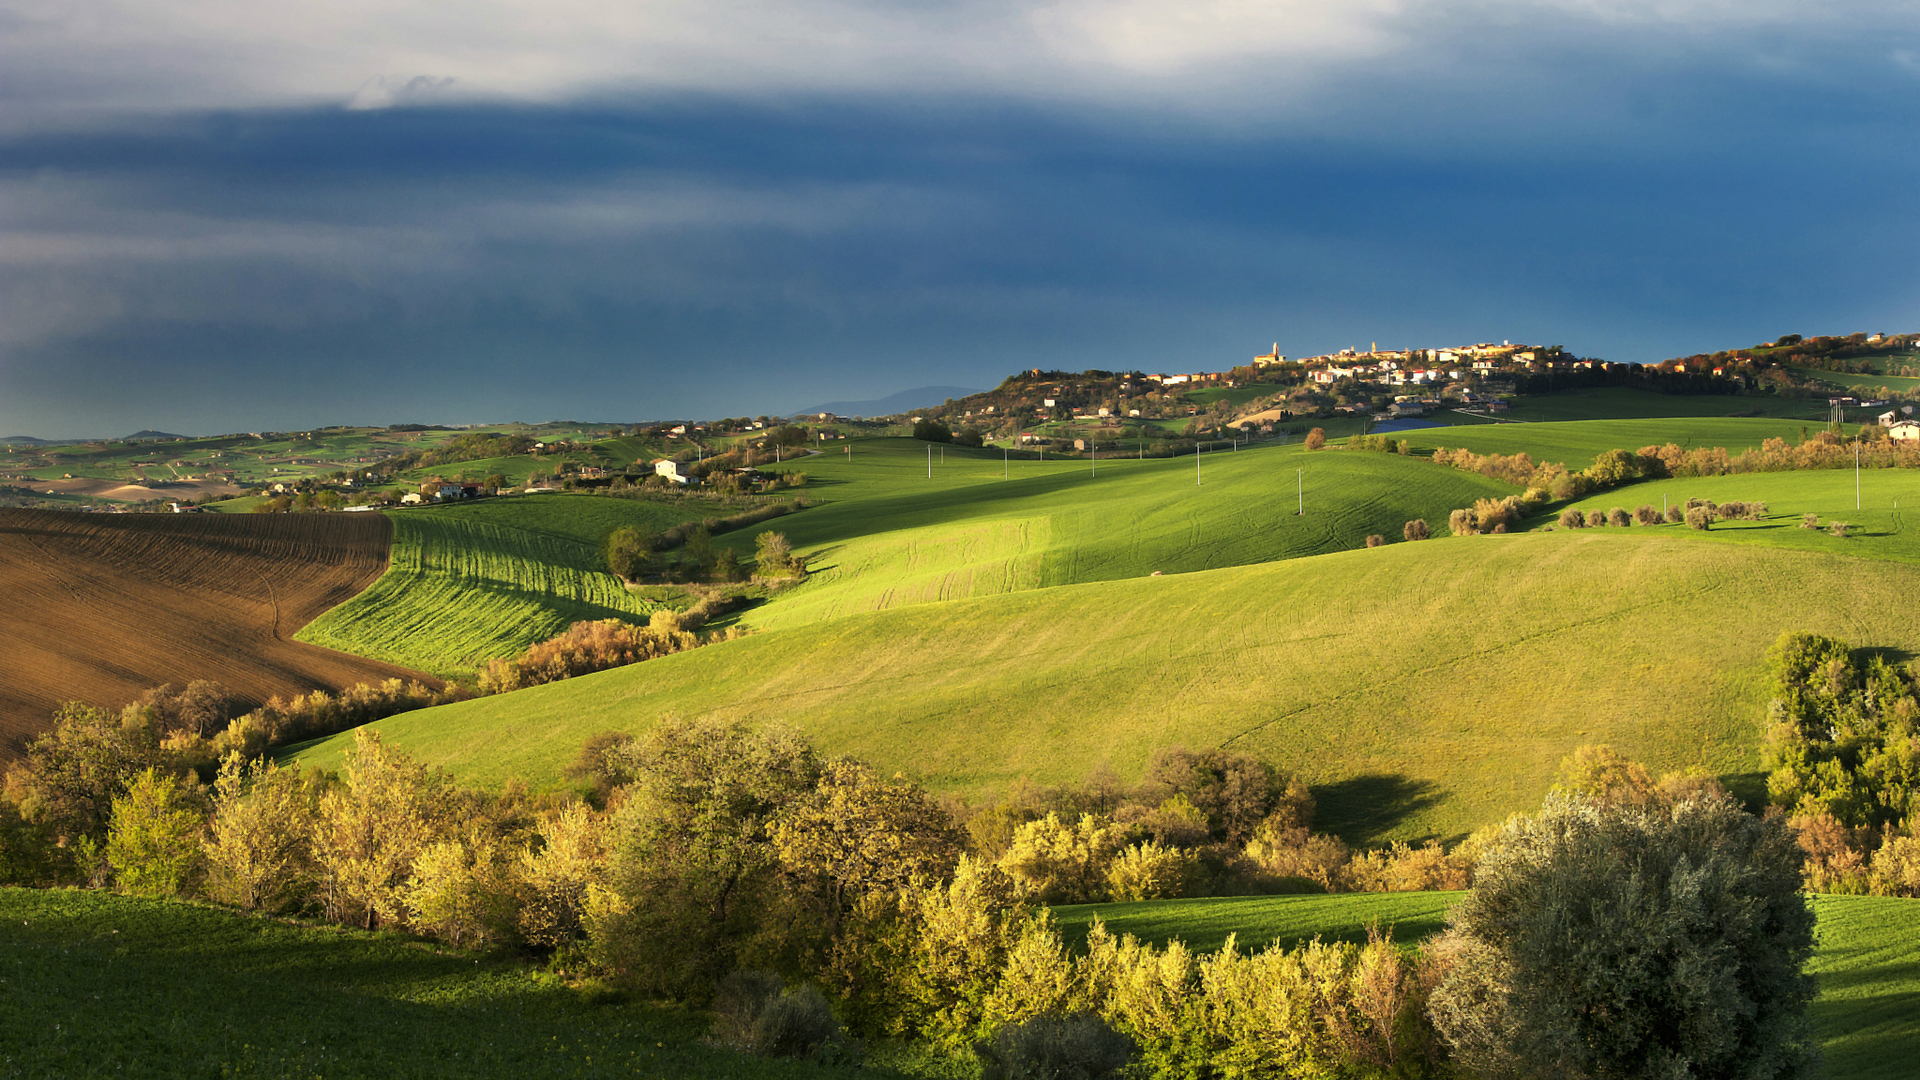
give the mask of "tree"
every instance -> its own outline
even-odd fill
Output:
[[[773,834],[783,872],[824,912],[826,929],[832,931],[863,894],[901,891],[915,879],[943,880],[950,875],[964,847],[964,837],[948,815],[923,789],[900,775],[884,780],[863,762],[843,758],[827,762],[814,789],[794,799],[775,824]]]
[[[1786,1078],[1809,1075],[1815,1050],[1806,1013],[1816,988],[1803,968],[1811,952],[1814,919],[1800,891],[1799,856],[1784,820],[1754,818],[1726,797],[1695,799],[1670,807],[1640,808],[1605,804],[1566,793],[1553,793],[1536,817],[1512,821],[1480,863],[1473,889],[1453,914],[1441,948],[1451,961],[1430,1012],[1463,1066],[1489,1078],[1550,1076],[1602,1080],[1654,1077]]]
[[[764,577],[798,577],[804,575],[804,564],[793,555],[790,544],[783,533],[768,531],[756,536],[756,561],[759,574]]]
[[[214,811],[203,848],[208,866],[207,892],[213,899],[245,909],[279,910],[296,903],[311,891],[314,873],[310,846],[318,791],[298,766],[283,770],[266,758],[250,764],[236,751],[228,754],[214,783]]]
[[[1424,540],[1430,538],[1431,532],[1428,523],[1423,519],[1416,519],[1406,522],[1403,528],[1403,537],[1409,541]]]
[[[104,710],[71,701],[56,711],[53,729],[35,739],[28,747],[26,767],[9,774],[8,787],[14,792],[27,819],[48,826],[56,842],[64,846],[84,837],[96,841],[103,840],[114,800],[140,770],[158,762],[159,748],[152,728],[124,725]]]
[[[1586,527],[1585,515],[1580,510],[1573,508],[1567,508],[1560,514],[1559,523],[1562,528],[1569,529],[1577,529]]]
[[[181,896],[202,864],[201,837],[205,827],[205,815],[190,783],[149,767],[134,776],[123,794],[114,801],[106,853],[120,891],[143,896]]]
[[[953,442],[953,433],[947,424],[935,418],[922,418],[915,423],[913,437],[923,441],[943,443]]]
[[[314,852],[321,874],[329,916],[374,928],[380,920],[397,921],[406,915],[402,892],[421,852],[442,837],[453,809],[449,782],[443,774],[431,773],[399,752],[385,747],[378,733],[363,727],[355,731],[355,746],[344,755],[342,787],[322,797],[315,831]]]
[[[667,718],[643,739],[606,751],[627,757],[626,772],[635,777],[608,823],[613,856],[606,869],[605,887],[590,898],[588,922],[595,957],[631,982],[655,991],[681,995],[698,993],[735,966],[741,943],[757,929],[773,896],[778,858],[771,831],[787,805],[817,784],[821,765],[802,737],[785,727],[753,732],[740,725]]]
[[[623,526],[610,531],[603,543],[603,555],[609,571],[629,583],[639,578],[650,558],[654,540],[651,530],[643,526]]]
[[[1310,430],[1305,439],[1304,443],[1306,450],[1315,451],[1324,448],[1326,441],[1324,428],[1316,427]]]

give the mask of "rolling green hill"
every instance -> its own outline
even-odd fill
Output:
[[[1315,784],[1324,826],[1356,842],[1457,835],[1539,802],[1561,758],[1579,744],[1605,742],[1659,770],[1701,765],[1723,775],[1752,771],[1764,701],[1763,654],[1782,630],[1795,628],[1920,653],[1920,628],[1890,599],[1920,590],[1920,567],[1747,545],[1704,543],[1678,532],[1589,530],[1430,540],[1229,569],[1078,585],[888,610],[784,629],[575,680],[395,717],[378,725],[396,745],[475,784],[496,785],[513,776],[551,785],[588,735],[606,729],[642,730],[664,713],[795,724],[827,752],[850,753],[918,777],[933,788],[983,795],[1025,778],[1044,783],[1076,780],[1102,761],[1133,777],[1156,746],[1223,746],[1253,753]],[[301,759],[331,766],[348,740],[342,736],[302,750]]]
[[[1196,458],[1007,461],[997,452],[948,447],[928,480],[925,444],[900,439],[860,443],[852,456],[826,453],[798,465],[813,478],[807,493],[824,504],[770,524],[810,558],[814,577],[744,620],[757,628],[788,627],[863,611],[1060,585],[1250,564],[1359,547],[1371,532],[1398,539],[1407,520],[1421,516],[1440,529],[1450,509],[1515,492],[1504,483],[1400,456],[1267,445],[1236,452],[1224,450]],[[748,535],[731,542],[751,551]]]
[[[1536,463],[1558,462],[1575,471],[1588,467],[1598,455],[1613,448],[1635,450],[1645,446],[1673,443],[1685,448],[1724,447],[1732,454],[1759,447],[1764,440],[1775,437],[1798,443],[1804,431],[1823,429],[1825,425],[1796,420],[1757,418],[1702,417],[1592,420],[1529,424],[1487,424],[1410,430],[1393,436],[1420,448],[1465,448],[1478,453],[1529,454]]]
[[[1644,503],[1660,508],[1665,500],[1683,505],[1689,498],[1705,498],[1717,503],[1758,501],[1768,503],[1769,519],[1758,522],[1739,520],[1716,522],[1709,531],[1700,532],[1678,524],[1642,530],[1647,534],[1683,534],[1700,543],[1762,545],[1837,556],[1920,563],[1920,531],[1905,528],[1913,512],[1920,511],[1920,474],[1904,469],[1866,469],[1859,472],[1857,495],[1854,469],[1781,472],[1647,481],[1595,495],[1570,505],[1583,511],[1620,507],[1630,511]],[[1852,525],[1847,538],[1832,536],[1826,528],[1836,520]],[[1803,513],[1817,513],[1821,529],[1800,528]],[[1541,518],[1546,522],[1557,515],[1557,510]]]
[[[660,604],[631,592],[605,569],[599,551],[601,537],[620,525],[644,523],[658,528],[706,515],[700,507],[558,493],[392,512],[394,538],[388,571],[369,589],[300,630],[298,640],[388,661],[450,678],[468,677],[490,658],[515,653],[584,619],[621,618],[644,621]]]

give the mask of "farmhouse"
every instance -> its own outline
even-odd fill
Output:
[[[1904,420],[1891,424],[1888,428],[1889,438],[1904,441],[1920,441],[1920,421]]]
[[[670,459],[660,459],[653,462],[654,474],[665,478],[672,483],[684,485],[690,483],[690,478],[680,473],[678,463]]]

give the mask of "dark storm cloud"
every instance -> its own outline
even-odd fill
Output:
[[[1914,73],[1895,23],[1869,45],[1849,23],[1691,28],[1528,8],[1525,18],[1447,21],[1422,8],[1397,23],[1408,42],[1352,45],[1376,59],[1289,74],[1222,60],[1222,74],[1102,80],[1064,63],[1044,94],[995,75],[981,91],[592,90],[569,102],[446,101],[422,108],[252,107],[43,118],[0,137],[0,433],[55,435],[151,427],[205,431],[356,421],[623,418],[757,412],[932,383],[988,385],[1020,366],[1208,368],[1239,362],[1277,339],[1293,355],[1376,341],[1404,346],[1513,338],[1639,361],[1796,331],[1915,329]],[[377,87],[403,105],[407,79]]]

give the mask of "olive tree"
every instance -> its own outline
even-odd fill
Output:
[[[1799,858],[1784,820],[1755,818],[1727,797],[1699,798],[1664,807],[1608,804],[1560,791],[1549,796],[1539,816],[1512,821],[1478,867],[1475,887],[1453,914],[1441,948],[1449,970],[1432,998],[1431,1015],[1465,1067],[1489,1079],[1549,1076],[1595,1080],[1699,1077],[1784,1078],[1810,1075],[1814,1046],[1806,1012],[1815,984],[1803,970],[1811,950],[1814,919],[1800,891]]]

